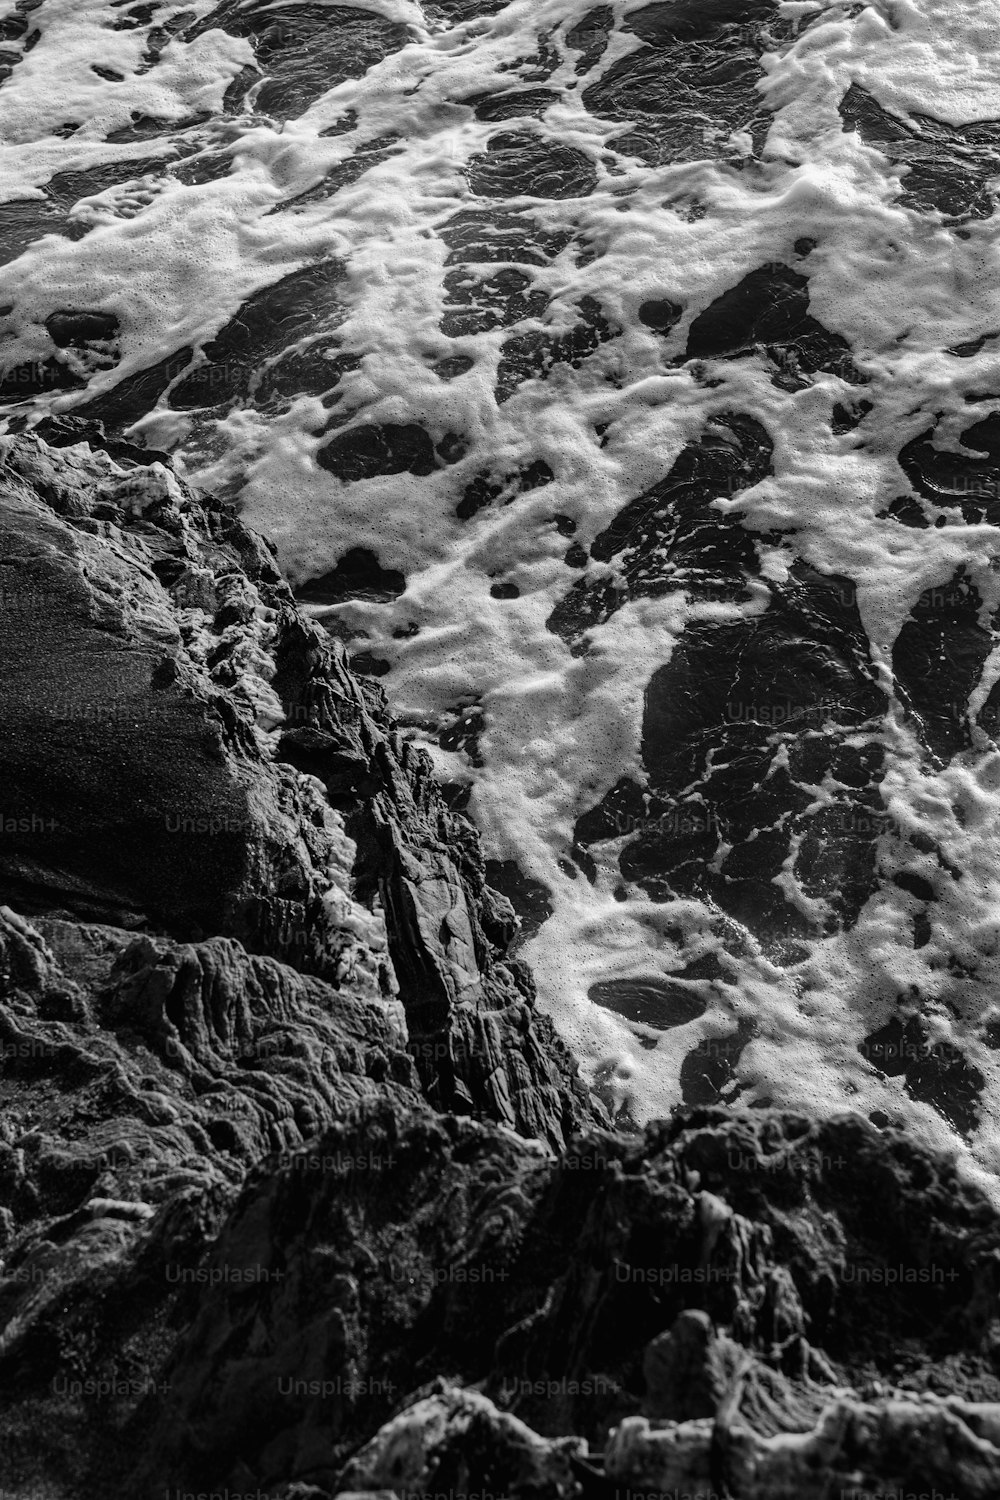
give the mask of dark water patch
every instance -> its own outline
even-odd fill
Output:
[[[112,432],[121,433],[153,409],[170,384],[184,373],[191,361],[193,350],[188,346],[165,357],[153,365],[127,376],[103,394],[94,397],[74,409],[74,416],[103,423]]]
[[[130,6],[119,16],[115,17],[109,25],[111,30],[120,31],[133,30],[150,24],[155,14],[161,7],[157,0],[150,0],[150,3],[141,3]]]
[[[452,26],[479,17],[492,16],[505,7],[509,0],[428,0],[422,7],[428,19],[448,22]]]
[[[948,348],[945,352],[961,358],[970,358],[981,352],[987,343],[1000,336],[996,334],[985,334],[976,339],[964,342]]]
[[[847,405],[838,402],[834,405],[831,415],[831,430],[834,435],[843,435],[856,429],[863,420],[873,409],[872,403],[864,399]]]
[[[233,154],[231,150],[197,152],[187,159],[170,166],[171,176],[184,185],[199,185],[228,176],[233,166]]]
[[[422,477],[429,475],[440,465],[432,437],[418,423],[401,424],[363,424],[340,433],[317,451],[316,460],[321,467],[347,482],[406,472]]]
[[[169,170],[175,170],[175,158],[173,152],[158,156],[149,156],[98,164],[85,169],[56,173],[46,185],[45,190],[56,209],[64,211],[73,207],[81,200],[104,192],[111,188],[151,176],[161,176]]]
[[[939,212],[952,222],[990,218],[996,208],[996,192],[986,185],[1000,170],[1000,121],[982,121],[957,127],[916,112],[906,121],[887,112],[870,93],[853,83],[838,106],[845,128],[859,132],[864,143],[882,151],[901,172],[901,203],[920,212]]]
[[[704,981],[715,982],[726,978],[716,951],[710,950],[697,959],[686,964],[684,968],[676,977],[690,981]]]
[[[927,529],[932,525],[932,519],[926,502],[911,496],[901,496],[895,498],[885,510],[878,513],[880,517],[889,517],[903,525],[919,529]]]
[[[55,357],[25,362],[6,369],[0,376],[0,402],[15,404],[34,397],[55,392],[79,389],[85,386],[86,381],[72,370],[67,364]]]
[[[623,31],[634,33],[650,45],[667,48],[680,41],[709,42],[727,34],[735,26],[740,34],[746,34],[754,21],[762,23],[774,18],[774,7],[770,0],[669,0],[669,3],[655,3],[629,13],[622,24]]]
[[[596,166],[588,155],[549,137],[524,131],[495,134],[487,144],[486,151],[471,157],[468,169],[470,187],[477,196],[503,199],[522,195],[557,200],[588,196],[597,184]]]
[[[685,446],[666,477],[627,505],[593,543],[590,554],[598,562],[616,561],[618,578],[593,582],[582,578],[554,609],[546,624],[577,651],[587,631],[604,622],[632,598],[661,596],[688,587],[709,598],[734,599],[743,595],[747,576],[757,574],[757,555],[752,535],[741,525],[737,514],[725,514],[712,504],[719,495],[729,498],[770,475],[773,445],[767,431],[752,417],[729,413],[716,418],[700,439]]]
[[[515,951],[535,935],[554,910],[551,900],[551,891],[546,885],[525,874],[515,860],[491,860],[486,860],[486,879],[488,884],[510,901],[521,924],[511,944],[511,951]]]
[[[388,660],[376,656],[370,652],[364,651],[351,654],[347,663],[351,670],[358,675],[379,677],[387,675],[391,668],[391,664]]]
[[[549,300],[547,292],[533,286],[532,278],[526,271],[514,266],[506,266],[485,275],[467,266],[448,269],[444,277],[444,303],[440,326],[441,332],[449,338],[489,331],[494,328],[509,326],[526,318],[540,318],[544,312]]]
[[[294,349],[263,367],[252,393],[254,406],[275,415],[288,409],[299,396],[306,395],[320,395],[324,406],[329,409],[336,405],[340,398],[339,386],[344,376],[358,368],[361,362],[361,355],[353,351],[334,352],[335,345],[331,340],[321,338],[303,349]]]
[[[953,1042],[932,1040],[925,1022],[920,1017],[911,1017],[905,1021],[893,1016],[886,1024],[866,1036],[857,1048],[877,1073],[887,1078],[903,1077],[907,1094],[916,1101],[930,1105],[967,1139],[977,1127],[980,1116],[980,1098],[985,1082],[983,1074]]]
[[[76,311],[60,310],[49,315],[45,320],[45,326],[54,344],[59,348],[71,347],[76,348],[85,347],[93,342],[102,342],[115,338],[120,324],[114,314],[97,310]]]
[[[933,885],[925,877],[914,871],[899,871],[893,877],[893,883],[899,888],[914,896],[918,900],[927,903],[933,902],[936,898],[936,893]]]
[[[462,499],[456,509],[456,515],[463,520],[470,519],[481,510],[499,502],[507,505],[519,496],[552,482],[555,477],[554,472],[545,460],[537,459],[520,469],[501,476],[490,470],[480,470],[467,485]]]
[[[238,0],[228,0],[181,34],[187,42],[216,27],[251,43],[259,72],[264,80],[255,98],[255,108],[283,120],[298,117],[330,89],[349,78],[361,78],[367,70],[407,44],[413,35],[407,26],[391,22],[375,12],[345,7],[298,3],[275,7],[261,0],[245,4]],[[226,102],[229,109],[240,108],[246,87]]]
[[[516,263],[545,266],[572,242],[571,231],[547,228],[540,224],[528,213],[503,210],[473,210],[460,211],[439,228],[438,232],[449,248],[445,266],[469,263]]]
[[[179,410],[221,406],[250,396],[263,361],[282,353],[292,344],[307,335],[317,336],[319,328],[330,331],[344,320],[345,308],[338,294],[345,272],[340,261],[330,260],[303,268],[252,295],[217,335],[202,346],[203,362],[171,390],[168,404]]]
[[[917,493],[939,506],[959,509],[964,519],[971,524],[981,523],[1000,524],[1000,412],[993,412],[963,431],[960,437],[961,444],[974,453],[964,453],[934,445],[934,427],[906,444],[899,453],[898,462]]]
[[[643,980],[615,980],[598,982],[589,987],[588,996],[592,1003],[612,1011],[626,1019],[663,1031],[688,1024],[703,1015],[707,1007],[707,1001],[697,990],[669,979],[654,977]]]
[[[294,592],[298,601],[328,605],[354,599],[382,602],[393,600],[405,591],[406,581],[403,572],[382,567],[376,554],[369,549],[357,547],[351,549],[340,558],[333,569],[300,585]]]
[[[755,88],[760,77],[761,27],[765,20],[773,31],[782,27],[771,5],[738,6],[739,15],[730,17],[730,6],[673,5],[653,5],[627,15],[622,27],[649,43],[615,62],[582,92],[585,108],[596,117],[631,123],[629,131],[608,143],[614,149],[653,165],[726,156],[740,158],[739,149],[726,143],[730,133],[747,129],[758,153],[772,119]]]
[[[520,89],[497,93],[488,93],[471,96],[460,102],[473,106],[476,119],[483,122],[497,122],[520,118],[540,118],[551,105],[559,101],[561,94],[554,90],[543,88],[530,90]]]
[[[876,885],[876,835],[886,824],[879,790],[883,753],[877,731],[886,705],[869,668],[868,643],[848,581],[819,575],[799,563],[762,618],[731,623],[688,627],[668,664],[656,669],[646,689],[641,754],[648,782],[644,789],[625,781],[579,821],[575,833],[581,843],[633,832],[620,857],[621,875],[659,901],[679,897],[706,900],[751,931],[771,954],[790,953],[792,941],[853,923]],[[814,925],[776,883],[787,868],[806,895],[824,901],[825,913]],[[817,813],[806,814],[822,783],[839,784],[832,802]]]
[[[36,200],[26,201],[16,201],[0,205],[0,266],[15,261],[31,244],[46,234],[60,231],[63,226],[63,219],[49,204]]]
[[[614,12],[610,6],[602,5],[591,10],[566,32],[565,41],[568,49],[581,53],[574,64],[576,73],[581,76],[591,71],[607,49],[610,34],[614,26]]]
[[[387,424],[363,423],[343,431],[343,419],[334,413],[321,431],[338,430],[338,435],[317,452],[318,465],[347,481],[405,472],[424,477],[442,465],[455,463],[465,456],[467,445],[456,433],[448,432],[436,443],[424,428],[415,423]]]
[[[485,764],[480,748],[480,739],[486,725],[484,710],[478,701],[458,706],[445,716],[438,734],[438,742],[441,748],[450,752],[464,753],[473,767],[480,768]]]
[[[681,306],[666,298],[645,300],[639,307],[638,314],[640,322],[660,334],[668,334],[681,318],[683,310]]]
[[[370,170],[388,159],[393,153],[393,148],[400,138],[395,135],[386,135],[359,147],[354,154],[331,168],[318,183],[298,194],[275,205],[265,216],[300,210],[312,203],[325,201],[347,186],[351,186]]]
[[[743,1052],[754,1034],[752,1025],[744,1022],[739,1024],[735,1031],[720,1037],[705,1037],[684,1057],[680,1071],[680,1083],[683,1102],[688,1105],[708,1106],[731,1100],[735,1092],[736,1072]]]
[[[167,137],[173,132],[189,129],[194,126],[207,123],[212,119],[209,111],[198,111],[180,121],[147,115],[139,111],[133,111],[130,124],[108,132],[105,138],[108,144],[130,144],[158,137]]]
[[[719,297],[694,319],[689,331],[685,358],[728,359],[752,354],[762,347],[777,368],[771,380],[782,389],[794,391],[809,385],[809,376],[824,370],[857,385],[865,380],[855,366],[848,341],[829,331],[809,313],[808,277],[782,264],[760,266]]]
[[[604,343],[619,333],[606,318],[599,302],[587,294],[575,304],[582,320],[565,333],[552,334],[539,330],[517,334],[504,341],[497,370],[496,400],[499,405],[514,395],[521,384],[530,379],[545,379],[556,364],[566,364],[576,369]]]
[[[533,54],[519,56],[510,62],[498,64],[497,71],[515,73],[522,82],[546,82],[561,65],[563,61],[561,51],[552,41],[553,32],[539,34],[537,48]]]
[[[430,367],[440,380],[449,381],[466,373],[474,367],[475,361],[470,356],[462,355],[456,355],[447,357],[437,362]]]
[[[993,644],[992,632],[978,622],[982,601],[975,587],[960,568],[948,583],[928,589],[920,597],[900,631],[893,648],[893,666],[897,690],[910,718],[928,749],[945,762],[971,744],[968,703]],[[989,704],[984,706],[985,726],[990,722]]]
[[[928,945],[932,936],[932,927],[930,919],[926,912],[920,911],[913,915],[913,948],[917,950]]]

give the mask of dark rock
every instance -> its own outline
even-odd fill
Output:
[[[942,1162],[925,1156],[901,1135],[846,1116],[820,1125],[793,1117],[694,1112],[630,1145],[604,1133],[575,1140],[561,1162],[546,1161],[514,1137],[489,1129],[376,1106],[325,1133],[310,1161],[257,1169],[209,1255],[209,1267],[265,1266],[283,1272],[248,1287],[226,1282],[199,1294],[167,1372],[169,1395],[156,1406],[142,1468],[147,1479],[166,1472],[183,1484],[308,1478],[330,1492],[414,1487],[455,1474],[471,1487],[493,1474],[509,1493],[558,1493],[559,1455],[590,1464],[589,1445],[596,1445],[620,1484],[642,1487],[642,1410],[660,1418],[647,1442],[673,1443],[674,1478],[695,1488],[714,1460],[709,1444],[770,1464],[765,1436],[803,1433],[801,1487],[816,1443],[828,1453],[822,1482],[862,1461],[870,1474],[914,1473],[927,1454],[896,1467],[906,1446],[889,1435],[923,1409],[925,1422],[947,1422],[948,1406],[897,1391],[896,1402],[862,1403],[843,1386],[873,1367],[887,1381],[901,1341],[929,1337],[943,1369],[960,1354],[972,1379],[965,1400],[993,1399],[997,1388],[979,1309],[995,1290],[996,1214]],[[971,1495],[943,1448],[935,1462],[961,1495]],[[978,1433],[996,1419],[996,1407],[963,1408]],[[982,1476],[998,1472],[995,1449],[981,1445]],[[776,1477],[741,1492],[772,1497]],[[325,1380],[333,1396],[319,1401],[308,1382]],[[387,1424],[360,1452],[358,1437]],[[896,1277],[857,1274],[881,1266]],[[940,1268],[932,1287],[921,1269]],[[655,1487],[671,1489],[662,1468]]]

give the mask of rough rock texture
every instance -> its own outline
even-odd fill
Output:
[[[4,664],[0,724],[1,899],[24,913],[58,915],[193,941],[223,935],[359,997],[405,1007],[412,1054],[434,1103],[487,1116],[555,1143],[593,1108],[549,1025],[534,1012],[530,975],[502,957],[516,926],[510,903],[487,888],[477,836],[466,818],[449,810],[431,779],[429,760],[394,731],[379,688],[359,684],[343,663],[343,648],[299,611],[264,542],[217,504],[195,501],[164,463],[133,463],[126,444],[110,444],[117,456],[79,446],[80,422],[54,419],[45,428],[61,450],[30,436],[4,442],[1,581]]]
[[[888,1490],[982,1498],[1000,1490],[1000,1216],[948,1161],[853,1116],[821,1122],[762,1110],[691,1109],[631,1137],[615,1133],[534,1004],[530,975],[508,952],[517,928],[508,902],[489,888],[475,828],[443,801],[426,760],[394,730],[380,690],[351,676],[341,649],[297,607],[266,546],[220,504],[188,493],[167,463],[65,418],[2,443],[0,811],[0,1466],[4,1496],[58,1500],[212,1492],[304,1500],[351,1494],[610,1498],[628,1492],[819,1498]],[[613,994],[596,1003],[669,1007],[678,997]]]

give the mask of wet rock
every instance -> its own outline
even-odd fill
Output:
[[[552,913],[551,893],[548,887],[524,873],[514,860],[487,860],[486,873],[490,886],[509,900],[519,920],[519,928],[512,945],[512,951],[530,939]]]
[[[858,1437],[829,1455],[863,1454],[870,1474],[896,1473],[880,1412],[920,1410],[912,1386],[881,1406],[844,1394],[852,1379],[874,1368],[884,1381],[908,1338],[930,1338],[942,1369],[966,1360],[968,1400],[992,1401],[997,1387],[977,1308],[995,1285],[996,1213],[943,1160],[920,1151],[900,1133],[845,1116],[822,1124],[772,1113],[691,1112],[631,1143],[603,1132],[580,1138],[555,1162],[501,1131],[366,1105],[354,1120],[330,1127],[308,1162],[254,1173],[209,1255],[208,1266],[280,1265],[282,1277],[200,1292],[168,1370],[169,1394],[154,1412],[143,1470],[222,1486],[235,1476],[309,1479],[332,1493],[421,1484],[429,1472],[460,1475],[470,1489],[502,1472],[504,1489],[552,1480],[555,1455],[569,1456],[578,1482],[604,1446],[620,1483],[642,1485],[644,1469],[625,1457],[625,1435],[645,1430],[638,1413],[652,1410],[677,1464],[672,1483],[695,1490],[704,1466],[743,1452],[795,1454],[797,1431],[807,1452],[839,1400],[859,1411]],[[369,1161],[367,1170],[319,1166],[323,1161]],[[328,1382],[325,1402],[310,1392],[314,1379]],[[690,1451],[679,1441],[691,1428],[698,1441]],[[932,1286],[921,1270],[940,1268]],[[378,1434],[359,1450],[359,1434]]]

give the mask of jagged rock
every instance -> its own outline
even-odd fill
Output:
[[[391,1490],[422,1491],[442,1482],[442,1473],[454,1484],[456,1492],[466,1494],[478,1481],[478,1476],[488,1472],[503,1494],[517,1500],[522,1496],[545,1500],[564,1500],[577,1494],[579,1487],[572,1471],[571,1455],[587,1445],[571,1441],[547,1442],[517,1419],[499,1411],[479,1393],[453,1388],[417,1401],[383,1427],[376,1436],[346,1467],[336,1483],[336,1494]]]
[[[269,1162],[252,1176],[205,1264],[221,1284],[202,1296],[164,1374],[171,1394],[150,1413],[147,1458],[132,1493],[166,1472],[178,1484],[256,1485],[272,1474],[351,1490],[389,1484],[380,1443],[357,1472],[340,1468],[368,1433],[415,1399],[414,1391],[444,1372],[550,1440],[570,1434],[599,1451],[627,1418],[656,1414],[650,1449],[663,1474],[645,1487],[694,1491],[712,1461],[713,1425],[722,1422],[741,1465],[760,1453],[825,1450],[829,1410],[851,1397],[873,1437],[840,1438],[846,1485],[851,1452],[886,1483],[896,1471],[880,1454],[880,1390],[917,1409],[929,1384],[979,1403],[1000,1397],[991,1324],[1000,1223],[985,1199],[959,1182],[953,1166],[852,1116],[817,1124],[777,1114],[700,1111],[648,1130],[639,1143],[606,1133],[580,1138],[557,1160],[498,1128],[375,1104],[327,1132],[297,1167]],[[222,1280],[223,1267],[260,1264],[283,1272],[249,1287]],[[422,1456],[443,1418],[437,1406],[423,1438],[415,1417],[400,1424]],[[471,1489],[488,1486],[485,1459],[463,1472]],[[421,1487],[408,1469],[400,1487]]]
[[[58,915],[194,940],[223,935],[360,997],[384,1000],[398,992],[408,1014],[417,1068],[434,1103],[495,1119],[558,1144],[574,1126],[600,1114],[547,1021],[535,1014],[531,976],[502,956],[517,926],[507,902],[488,890],[478,838],[466,818],[448,809],[433,782],[429,758],[400,739],[377,692],[364,691],[345,665],[342,646],[301,614],[265,543],[216,501],[193,497],[164,463],[138,464],[117,444],[115,456],[85,447],[86,423],[52,435],[77,440],[58,448],[29,435],[0,443],[5,551],[0,573],[0,630],[9,667],[0,686],[0,777],[6,784],[0,898],[30,915]],[[516,1057],[501,1044],[511,1033],[519,1039]]]

